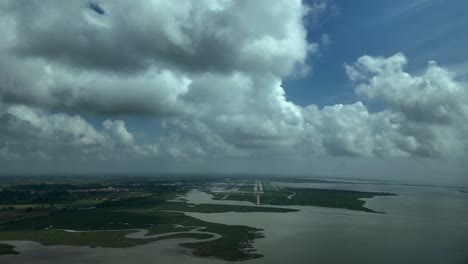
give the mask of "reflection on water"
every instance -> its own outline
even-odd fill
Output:
[[[398,196],[380,196],[369,199],[364,199],[367,201],[365,206],[376,211],[382,211],[388,214],[404,216],[418,217],[436,219],[468,222],[468,195],[457,190],[448,189],[443,187],[430,187],[418,186],[396,185],[374,184],[367,183],[363,184],[353,184],[331,183],[322,184],[312,183],[275,183],[276,186],[297,187],[350,190],[361,191],[388,192],[398,194]]]
[[[244,262],[248,264],[253,263],[411,263],[468,263],[468,253],[465,248],[468,243],[468,195],[443,188],[388,185],[356,184],[308,184],[307,187],[352,189],[357,190],[394,192],[400,196],[378,197],[367,200],[366,206],[374,210],[387,212],[384,214],[377,214],[339,209],[312,207],[297,207],[302,211],[290,213],[227,213],[211,214],[189,213],[187,214],[207,221],[229,224],[242,224],[265,229],[266,238],[255,240],[254,246],[266,257]],[[189,251],[177,246],[180,238],[168,241],[159,241],[147,245],[124,249],[108,249],[80,247],[66,247],[62,246],[46,247],[29,243],[19,247],[22,254],[15,256],[0,256],[0,263],[132,263],[137,259],[139,263],[226,263],[222,261],[196,258],[190,256]],[[227,201],[213,201],[210,195],[195,190],[186,197],[189,201],[200,203],[222,203]],[[231,201],[230,204],[246,204],[243,202]],[[295,184],[280,184],[291,186]]]
[[[28,264],[61,264],[65,263],[70,264],[95,263],[114,263],[118,264],[122,263],[165,263],[169,264],[184,263],[207,263],[205,259],[195,258],[191,256],[190,250],[177,246],[179,242],[188,242],[194,240],[178,239],[173,239],[169,240],[159,241],[145,245],[129,248],[116,249],[67,246],[45,246],[32,242],[17,242],[13,244],[20,246],[15,249],[22,253],[16,256],[0,256],[0,263],[5,264],[15,263]]]

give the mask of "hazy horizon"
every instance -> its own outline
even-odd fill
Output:
[[[383,180],[400,180],[455,185],[468,183],[468,68],[467,1],[393,1],[389,2],[328,0],[235,1],[207,0],[131,2],[127,1],[41,1],[1,0],[0,5],[0,114],[0,174],[135,173],[239,173],[297,175],[325,175]]]

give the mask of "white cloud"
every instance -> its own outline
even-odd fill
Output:
[[[427,69],[419,76],[413,76],[403,70],[408,60],[400,53],[388,58],[364,56],[358,59],[355,64],[346,66],[350,79],[356,83],[356,92],[364,101],[379,105],[384,108],[379,111],[371,111],[360,101],[350,105],[339,105],[327,106],[321,109],[313,105],[303,108],[286,100],[280,81],[247,79],[242,82],[243,92],[231,97],[229,91],[235,90],[227,81],[219,93],[224,94],[222,89],[226,89],[226,97],[218,96],[215,104],[202,104],[197,114],[184,121],[177,120],[173,124],[180,128],[179,132],[188,137],[197,139],[203,148],[213,149],[213,143],[208,139],[216,137],[216,145],[221,145],[232,153],[238,154],[237,150],[249,156],[266,154],[277,155],[343,156],[390,157],[451,157],[465,155],[468,147],[465,135],[468,131],[467,98],[467,85],[457,81],[454,74],[430,61]]]
[[[388,58],[363,56],[353,65],[346,66],[351,78],[356,82],[356,92],[365,102],[382,105],[382,111],[370,111],[362,101],[347,105],[326,106],[322,110],[313,105],[303,108],[287,101],[279,81],[252,80],[243,82],[243,94],[246,98],[231,96],[232,87],[227,81],[222,89],[227,89],[226,97],[218,96],[216,104],[203,104],[196,116],[190,116],[189,120],[174,122],[184,136],[198,140],[203,148],[213,149],[213,143],[210,139],[215,138],[216,145],[221,145],[232,153],[239,154],[235,150],[250,156],[268,153],[272,155],[353,156],[406,157],[410,156],[431,157],[449,157],[466,155],[467,142],[464,135],[467,130],[467,85],[456,81],[454,74],[430,62],[426,71],[421,76],[414,76],[404,71],[407,61],[403,54],[397,54]],[[228,102],[235,102],[232,109]],[[214,116],[211,107],[216,110]]]
[[[0,97],[5,102],[30,104],[59,111],[105,114],[145,114],[165,117],[180,113],[184,107],[177,98],[189,92],[192,97],[199,91],[188,91],[192,88],[202,90],[198,85],[188,86],[192,81],[201,82],[206,78],[216,79],[220,82],[241,76],[245,79],[268,78],[277,79],[297,71],[308,71],[306,63],[308,54],[317,52],[318,44],[307,42],[305,29],[302,23],[305,7],[299,0],[286,0],[271,2],[266,0],[254,1],[185,1],[181,3],[154,0],[134,3],[119,0],[99,3],[106,12],[102,16],[88,8],[88,1],[83,0],[70,3],[53,0],[47,0],[35,3],[21,0],[3,2],[5,8],[1,11],[0,33],[4,36],[0,44]]]
[[[391,141],[401,150],[414,155],[428,156],[449,155],[463,153],[464,132],[467,128],[466,122],[468,118],[468,84],[456,81],[454,74],[445,69],[440,67],[434,62],[429,62],[427,69],[419,76],[414,76],[404,71],[407,61],[403,54],[399,53],[388,58],[364,56],[360,58],[354,65],[346,67],[350,79],[357,82],[356,90],[357,94],[370,101],[376,101],[386,107],[387,116],[391,129],[385,130],[386,138]]]
[[[194,0],[181,2],[161,1],[128,2],[123,0],[99,2],[106,14],[99,15],[87,7],[87,1],[68,2],[48,0],[37,2],[14,0],[1,2],[0,33],[4,37],[0,42],[0,101],[5,102],[0,114],[0,154],[4,158],[22,158],[26,157],[112,159],[122,157],[170,157],[176,159],[227,157],[285,157],[290,160],[329,156],[397,157],[466,155],[468,143],[466,139],[468,115],[467,84],[456,79],[456,75],[432,62],[419,77],[405,72],[406,58],[401,52],[388,58],[364,56],[351,65],[346,65],[346,70],[361,100],[353,104],[325,106],[321,109],[314,105],[303,107],[288,101],[282,83],[283,78],[308,71],[307,58],[331,41],[327,34],[322,36],[320,43],[308,43],[303,19],[305,14],[322,14],[329,6],[325,0],[306,7],[299,0],[255,1]],[[113,119],[120,115],[143,115],[158,118],[163,122],[165,133],[155,136],[150,144],[141,144],[137,135],[130,132],[123,121]],[[95,127],[81,117],[84,113],[109,118],[101,127]],[[383,109],[374,112],[367,107],[369,102]]]
[[[111,138],[113,139],[117,146],[132,146],[134,143],[134,138],[132,134],[128,132],[124,122],[120,120],[113,121],[111,120],[107,120],[103,122],[103,124],[104,130],[108,133]]]
[[[327,5],[323,3],[307,8],[298,0],[275,1],[273,5],[268,1],[187,1],[180,3],[161,1],[130,3],[125,1],[99,2],[106,14],[101,16],[88,9],[86,0],[67,4],[56,1],[48,0],[32,4],[22,1],[7,1],[3,19],[17,26],[8,25],[0,28],[10,40],[0,45],[0,68],[5,69],[0,78],[0,98],[9,103],[33,105],[37,107],[73,113],[118,114],[141,114],[162,117],[177,128],[173,135],[159,140],[158,151],[175,156],[184,156],[183,151],[196,155],[207,153],[227,153],[231,155],[247,155],[250,151],[245,149],[267,148],[271,144],[283,147],[291,146],[295,141],[293,134],[300,135],[302,118],[300,108],[286,100],[281,83],[281,78],[297,71],[307,72],[306,60],[309,54],[318,52],[318,44],[307,42],[302,17],[309,11],[324,12]]]
[[[127,130],[123,121],[119,120],[107,120],[103,122],[103,129],[99,130],[79,116],[71,116],[63,113],[53,114],[37,109],[25,106],[0,106],[0,120],[2,124],[0,131],[0,154],[3,159],[76,159],[103,159],[146,156],[150,154],[154,156],[158,153],[152,145],[144,145],[140,146],[135,143],[133,135]]]

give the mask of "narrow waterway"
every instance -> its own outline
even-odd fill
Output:
[[[366,206],[377,211],[383,211],[387,214],[378,214],[347,210],[315,207],[294,207],[302,211],[289,213],[216,213],[212,214],[186,213],[191,216],[207,221],[233,225],[246,225],[264,229],[265,238],[255,240],[254,245],[265,257],[260,259],[251,260],[242,263],[332,263],[388,263],[463,264],[468,263],[468,253],[465,248],[468,243],[468,194],[446,188],[387,185],[367,184],[310,184],[305,187],[353,189],[357,190],[394,192],[399,196],[367,198]],[[12,242],[22,254],[15,256],[0,256],[0,263],[52,263],[134,263],[136,259],[140,263],[225,263],[225,261],[192,257],[189,250],[176,245],[196,239],[171,239],[154,242],[143,246],[121,249],[113,249],[61,246],[44,246],[31,242]],[[185,198],[194,203],[222,203],[248,205],[254,205],[249,202],[221,201],[212,200],[211,195],[198,191],[192,191]],[[147,237],[143,230],[133,234],[141,238]],[[279,185],[294,185],[283,183],[275,183]],[[197,233],[203,230],[192,230]]]

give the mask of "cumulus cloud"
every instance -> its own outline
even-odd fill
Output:
[[[463,152],[464,133],[466,133],[468,116],[468,84],[457,81],[455,75],[431,61],[423,73],[418,76],[413,76],[403,70],[408,61],[403,54],[399,53],[388,58],[364,56],[358,59],[354,65],[346,67],[350,79],[356,82],[356,93],[366,100],[381,102],[386,107],[387,117],[394,128],[385,130],[387,137],[391,137],[394,144],[404,151],[415,155],[428,156],[459,154]]]
[[[120,1],[99,2],[99,7],[107,11],[101,15],[90,9],[87,1],[75,1],[68,3],[52,0],[35,2],[21,1],[4,1],[0,29],[5,40],[0,43],[0,96],[5,102],[32,104],[61,111],[84,112],[94,112],[100,114],[144,114],[166,116],[178,113],[183,107],[177,98],[190,90],[190,82],[204,82],[205,74],[216,75],[218,79],[233,78],[237,75],[282,77],[298,70],[307,68],[306,60],[309,53],[316,51],[318,45],[306,42],[306,32],[301,22],[307,8],[299,1],[278,1],[273,5],[268,1],[186,1],[179,3],[164,1],[134,2]]]
[[[101,2],[100,6],[108,12],[100,16],[87,7],[87,1],[76,1],[69,3],[51,0],[32,3],[25,1],[11,1],[9,13],[15,20],[17,43],[13,49],[18,55],[46,58],[75,66],[115,71],[134,71],[146,68],[156,64],[166,68],[171,67],[190,72],[266,71],[275,74],[285,74],[292,70],[296,62],[305,60],[307,43],[304,37],[306,33],[301,24],[303,8],[300,1],[279,1],[273,5],[268,1],[219,1],[203,0],[178,2],[158,1],[141,2],[115,1]]]
[[[125,1],[100,2],[96,4],[105,12],[97,12],[85,1],[75,1],[70,4],[49,0],[43,2],[3,1],[1,31],[6,39],[0,43],[0,98],[8,104],[24,104],[57,112],[105,115],[126,114],[156,116],[178,129],[167,138],[158,139],[162,152],[181,157],[179,148],[198,155],[208,152],[192,146],[203,145],[211,151],[245,155],[244,148],[255,148],[271,144],[284,145],[283,141],[290,128],[298,129],[301,117],[299,108],[286,100],[281,83],[282,77],[307,69],[306,61],[309,54],[317,51],[318,44],[307,42],[303,19],[304,15],[315,10],[322,13],[326,6],[325,2],[308,8],[299,1],[277,1],[273,6],[270,1],[187,1],[180,3],[153,1],[142,3],[129,3]],[[201,136],[209,131],[211,136],[204,139]],[[200,137],[191,138],[188,131]],[[180,146],[169,147],[177,141]]]
[[[177,2],[152,0],[143,2],[113,1],[97,1],[93,8],[85,0],[69,2],[50,0],[39,1],[7,0],[0,3],[0,33],[4,36],[0,43],[0,103],[0,155],[2,159],[38,158],[103,159],[151,157],[194,158],[209,159],[216,157],[252,158],[283,157],[287,159],[339,156],[389,157],[466,155],[468,143],[463,135],[467,133],[468,110],[467,85],[456,78],[455,74],[431,61],[420,76],[405,72],[407,58],[401,53],[387,58],[364,56],[344,68],[360,100],[354,104],[319,107],[315,105],[303,107],[288,100],[282,84],[282,79],[308,70],[307,59],[331,42],[327,33],[316,43],[307,42],[304,15],[324,13],[329,7],[328,1],[316,1],[308,7],[298,0],[260,1],[199,0]],[[164,131],[143,131],[147,138],[144,144],[119,117],[128,115],[158,118]],[[93,125],[81,116],[94,115],[108,120],[99,125]],[[379,105],[379,111],[370,110],[369,103]]]
[[[7,160],[24,159],[85,159],[91,157],[95,159],[102,159],[144,156],[157,154],[157,149],[150,145],[137,146],[132,135],[127,129],[122,120],[107,120],[103,122],[103,129],[98,129],[78,115],[72,116],[62,113],[54,114],[38,109],[25,106],[0,106],[0,121],[2,125],[0,129],[0,157]]]
[[[326,106],[321,109],[313,104],[304,108],[287,101],[280,80],[274,81],[256,80],[256,82],[241,81],[244,92],[231,95],[232,87],[229,82],[225,82],[226,98],[220,96],[220,103],[194,105],[200,111],[186,120],[178,119],[172,123],[179,128],[178,132],[199,142],[203,148],[212,150],[217,148],[227,149],[234,155],[291,155],[295,157],[306,155],[311,157],[334,156],[397,157],[452,157],[466,155],[467,143],[465,135],[467,131],[468,87],[466,83],[458,82],[454,74],[431,61],[421,75],[414,76],[404,71],[407,60],[403,54],[399,53],[388,58],[364,56],[351,65],[346,65],[346,70],[351,81],[355,82],[355,91],[362,100],[353,104]],[[382,110],[372,112],[365,103],[379,104]],[[216,109],[217,114],[213,116],[209,114],[211,109]],[[234,102],[234,107],[230,106],[229,102]],[[247,95],[244,99],[238,95]],[[224,100],[232,97],[232,101]],[[226,106],[223,112],[222,105]]]
[[[460,121],[459,118],[464,118],[468,117],[467,93],[466,87],[459,83],[454,78],[454,74],[449,72],[445,69],[437,66],[436,62],[430,61],[423,75],[419,76],[413,76],[403,71],[407,61],[403,54],[399,53],[391,57],[387,58],[379,57],[375,58],[364,56],[358,59],[354,66],[347,66],[348,72],[351,79],[355,81],[362,79],[367,80],[367,82],[359,82],[357,89],[357,93],[363,97],[370,100],[379,100],[385,102],[391,108],[404,114],[406,118],[416,122],[441,123]]]

